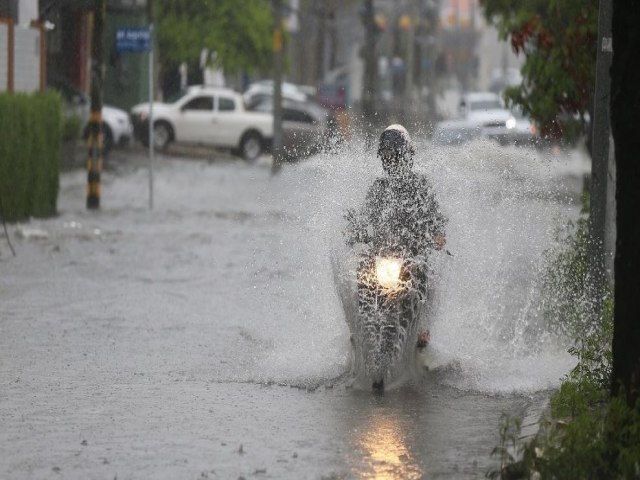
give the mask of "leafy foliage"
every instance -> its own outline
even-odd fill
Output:
[[[164,66],[176,66],[183,62],[198,62],[203,47],[217,52],[222,66],[226,71],[233,72],[242,71],[266,71],[271,65],[271,33],[273,18],[268,0],[244,0],[240,2],[233,0],[165,0],[154,5],[158,29],[158,37],[161,61]]]
[[[524,447],[518,440],[521,429],[521,421],[517,418],[511,417],[503,413],[500,420],[499,433],[499,444],[491,451],[491,456],[497,456],[500,460],[500,468],[488,471],[485,478],[496,479],[507,477],[518,476],[525,473],[522,469],[522,465],[517,461],[516,457],[522,454]]]
[[[31,95],[0,93],[0,196],[6,221],[14,221],[24,219],[32,216],[41,217],[55,215],[59,185],[59,162],[61,138],[62,134],[61,123],[62,118],[60,97],[54,92],[44,92]]]
[[[481,0],[486,18],[498,28],[502,40],[510,39],[513,51],[526,56],[522,69],[523,81],[520,86],[509,88],[505,93],[507,102],[522,106],[524,112],[530,115],[541,128],[541,134],[546,137],[557,138],[577,135],[584,127],[586,114],[591,108],[594,91],[597,37],[598,3],[588,0]]]
[[[613,335],[613,304],[611,292],[607,291],[604,303],[604,309],[600,322],[594,325],[590,313],[592,307],[587,290],[589,225],[584,207],[582,215],[574,226],[570,224],[558,248],[547,252],[548,262],[543,276],[542,295],[542,304],[545,320],[551,330],[570,340],[571,346],[568,351],[579,359],[573,374],[575,378],[587,378],[606,391],[610,383],[612,360],[611,346]],[[583,197],[583,205],[588,205],[588,197]]]
[[[589,322],[585,302],[586,255],[588,235],[588,224],[584,218],[579,220],[575,231],[567,235],[560,249],[550,252],[543,292],[545,303],[545,317],[554,330],[572,339],[573,346],[568,350],[579,359],[577,365],[564,380],[559,390],[551,399],[551,406],[548,418],[541,420],[539,433],[532,441],[525,443],[518,441],[520,424],[512,419],[502,419],[500,426],[500,443],[493,453],[502,455],[500,467],[489,471],[486,476],[493,479],[530,478],[559,479],[587,479],[592,478],[631,479],[640,478],[640,402],[633,408],[627,405],[624,393],[614,398],[608,397],[611,378],[611,347],[613,324],[613,303],[610,297],[606,299],[601,318],[594,325]],[[505,456],[505,445],[510,445]]]

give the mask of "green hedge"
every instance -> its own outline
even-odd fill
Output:
[[[55,214],[59,187],[59,165],[61,134],[61,102],[57,93],[45,92],[31,95],[0,93],[0,193],[5,221],[16,221],[32,217],[47,217]]]

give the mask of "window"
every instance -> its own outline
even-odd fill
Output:
[[[219,101],[218,110],[221,111],[234,111],[235,109],[235,103],[233,99],[232,98],[224,97],[219,97]]]
[[[165,103],[174,103],[178,101],[183,98],[183,97],[189,93],[187,89],[183,89],[165,98]]]
[[[213,111],[213,97],[209,96],[199,96],[201,97],[196,97],[189,101],[183,106],[183,110],[209,111]]]
[[[308,113],[300,110],[290,109],[285,108],[283,111],[283,121],[289,121],[305,123],[313,124],[315,121]]]

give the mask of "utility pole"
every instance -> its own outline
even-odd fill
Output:
[[[282,20],[282,0],[272,0],[274,15],[273,38],[274,70],[273,120],[273,136],[272,155],[273,159],[272,166],[272,174],[276,174],[281,169],[282,155],[282,88],[283,64],[284,38]]]
[[[592,164],[590,194],[589,230],[590,234],[588,274],[588,286],[591,305],[592,320],[597,321],[601,314],[606,278],[605,271],[604,246],[606,223],[607,188],[608,172],[610,132],[610,88],[611,82],[609,73],[612,60],[612,7],[611,0],[600,0],[599,7],[598,34],[598,44],[596,70],[596,81],[594,99],[594,112],[592,137],[593,141],[592,150]]]
[[[418,18],[417,0],[409,0],[409,13],[410,23],[408,28],[407,43],[406,73],[405,84],[405,102],[404,115],[406,119],[414,120],[414,114],[416,105],[414,103],[414,79],[416,67],[415,48],[415,36],[416,22]]]
[[[362,101],[362,111],[365,123],[373,120],[375,108],[375,95],[377,83],[377,68],[375,50],[375,31],[376,27],[375,22],[373,0],[364,0],[364,4],[362,12],[362,19],[365,31],[365,42],[362,53],[364,60],[364,71]]]
[[[149,115],[148,119],[149,129],[148,136],[149,134],[149,174],[148,178],[149,186],[149,210],[153,209],[153,167],[155,162],[154,157],[154,120],[153,103],[155,99],[154,84],[155,86],[155,71],[154,67],[155,59],[154,54],[155,50],[154,46],[155,42],[154,29],[153,4],[152,0],[147,0],[147,13],[149,24],[149,50],[148,54],[149,82]]]
[[[87,167],[88,179],[86,205],[88,209],[100,209],[100,179],[102,167],[103,153],[102,115],[103,97],[104,69],[104,41],[103,36],[106,11],[106,0],[94,0],[93,30],[92,41],[91,74],[90,99],[91,99],[89,123],[88,152]]]
[[[318,7],[319,10],[317,16],[318,27],[317,31],[316,48],[316,83],[319,84],[324,80],[325,70],[326,45],[327,15],[327,6],[323,1]]]
[[[436,117],[437,74],[436,70],[439,53],[438,43],[436,37],[439,18],[439,0],[428,0],[426,10],[426,36],[425,49],[429,59],[429,65],[425,75],[425,79],[422,84],[427,86],[428,90],[427,101],[428,120],[435,123]]]

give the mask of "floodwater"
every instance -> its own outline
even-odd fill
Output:
[[[432,334],[430,360],[435,368],[419,383],[378,394],[350,388],[344,378],[350,360],[348,331],[332,278],[330,255],[341,241],[342,210],[358,205],[372,179],[381,172],[373,152],[355,141],[342,152],[316,156],[271,176],[267,159],[253,167],[231,160],[211,162],[159,156],[155,168],[153,212],[148,209],[147,173],[141,154],[114,154],[103,177],[101,211],[85,211],[86,173],[77,170],[62,174],[58,217],[8,227],[18,255],[12,258],[4,238],[0,238],[0,478],[236,479],[243,478],[342,479],[481,478],[495,462],[489,454],[498,441],[498,422],[502,411],[522,417],[539,407],[573,363],[562,344],[546,332],[538,307],[536,280],[557,231],[578,214],[577,198],[586,163],[579,151],[555,156],[526,149],[502,149],[481,141],[462,150],[434,148],[420,142],[415,167],[431,176],[443,210],[449,219],[447,248],[455,255],[437,257],[437,302],[429,324]]]

